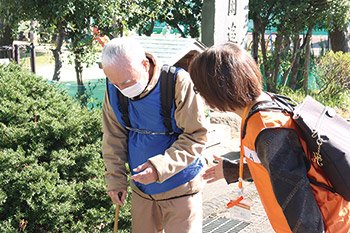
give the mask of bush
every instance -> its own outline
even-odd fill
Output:
[[[101,155],[101,142],[102,134],[101,111],[97,109],[92,110],[82,106],[67,95],[64,89],[55,84],[50,84],[41,78],[13,64],[6,66],[0,64],[0,212],[0,232],[111,232],[113,227],[115,207],[106,193],[106,187],[104,179],[105,168]],[[131,206],[125,206],[121,215],[119,229],[130,229],[130,215],[128,210]]]
[[[345,53],[339,52],[335,53],[331,51],[326,54],[326,55],[322,57],[317,61],[315,66],[314,71],[316,75],[316,79],[320,90],[317,94],[323,96],[326,98],[334,98],[343,93],[350,90],[350,53]]]
[[[334,108],[339,115],[343,117],[343,118],[350,119],[350,110],[348,107],[350,104],[350,93],[349,91],[345,91],[342,93],[338,94],[336,98],[326,98],[322,95],[318,95],[318,93],[316,92],[311,92],[307,94],[313,97],[313,98],[317,100],[324,105],[327,106]],[[302,103],[306,96],[306,94],[303,89],[299,89],[295,91],[293,90],[288,87],[278,89],[278,93],[289,97],[298,103]]]

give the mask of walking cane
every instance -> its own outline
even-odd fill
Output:
[[[117,233],[118,227],[119,211],[120,206],[119,205],[117,202],[116,205],[115,218],[114,225],[114,229],[113,233]],[[121,200],[122,194],[122,192],[119,192],[118,195],[119,200]]]

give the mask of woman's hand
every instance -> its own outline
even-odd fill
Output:
[[[218,161],[218,164],[215,165],[210,168],[207,169],[203,175],[204,180],[207,180],[207,183],[212,183],[220,179],[224,178],[223,169],[223,159],[220,157],[216,157],[218,156],[213,155],[214,159]]]

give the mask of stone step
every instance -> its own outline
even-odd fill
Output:
[[[210,120],[211,124],[222,124],[226,125],[230,127],[231,138],[239,137],[240,136],[241,118],[236,114],[232,112],[221,112],[212,110],[211,109],[209,113],[210,117]]]

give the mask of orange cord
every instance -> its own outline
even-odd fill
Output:
[[[236,205],[241,202],[244,198],[243,197],[243,158],[244,160],[243,154],[242,137],[241,135],[241,143],[240,156],[239,175],[239,180],[238,184],[239,190],[239,194],[240,196],[235,200],[233,201],[232,199],[227,205],[227,207],[230,208]],[[241,127],[241,134],[242,136],[242,131],[245,119],[249,106],[250,105],[247,105],[244,110],[242,118]]]

